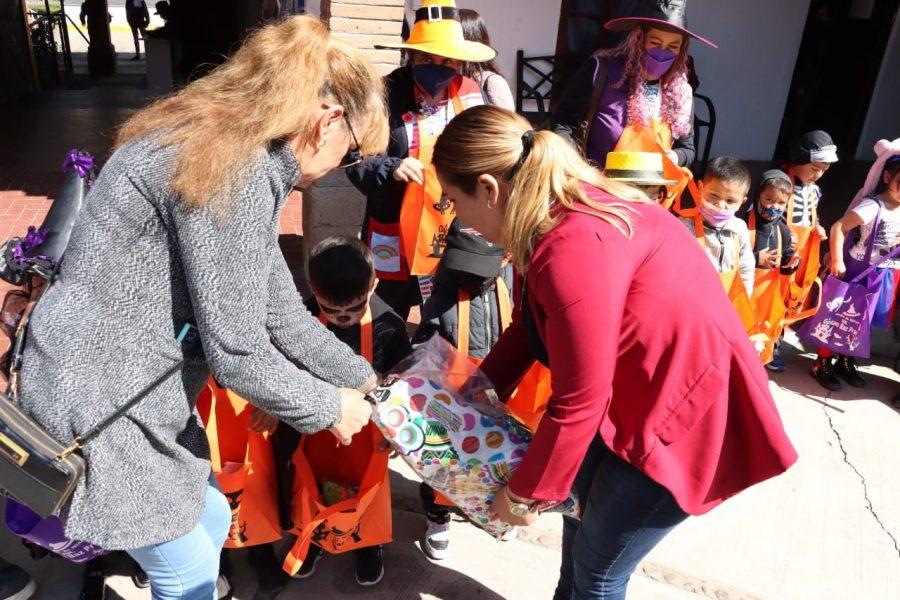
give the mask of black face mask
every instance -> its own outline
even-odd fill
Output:
[[[416,81],[429,95],[433,97],[439,94],[450,85],[453,80],[458,74],[457,70],[447,66],[430,64],[423,64],[412,66],[413,75]]]

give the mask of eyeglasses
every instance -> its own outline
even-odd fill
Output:
[[[344,169],[354,166],[362,162],[362,157],[360,149],[360,145],[348,117],[346,113],[344,113],[344,119],[346,123],[352,139],[354,147],[349,148],[347,152],[338,165],[337,168]]]

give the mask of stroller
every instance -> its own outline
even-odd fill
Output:
[[[67,174],[59,193],[40,227],[30,226],[26,235],[9,239],[0,248],[0,278],[15,287],[6,293],[0,309],[0,329],[9,337],[10,348],[0,359],[0,376],[6,380],[6,394],[15,399],[18,389],[18,375],[21,365],[29,317],[36,303],[44,292],[50,287],[57,274],[77,216],[80,211],[89,188],[95,176],[94,161],[90,154],[73,149],[68,154],[63,165],[63,171]]]

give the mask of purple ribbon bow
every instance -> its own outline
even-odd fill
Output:
[[[67,173],[73,169],[76,171],[80,178],[85,179],[93,168],[94,161],[92,156],[87,153],[82,153],[75,149],[69,150],[69,152],[63,164],[63,172]]]
[[[31,256],[31,253],[44,242],[48,231],[44,228],[37,229],[33,226],[29,226],[26,235],[19,244],[12,248],[11,253],[11,258],[21,265],[25,265],[35,259],[52,263],[53,261],[48,257],[41,255]]]

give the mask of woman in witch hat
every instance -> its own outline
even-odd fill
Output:
[[[714,48],[714,44],[687,29],[686,0],[650,0],[643,14],[615,19],[606,23],[606,29],[630,32],[617,48],[599,51],[576,72],[551,117],[550,128],[555,132],[580,144],[586,156],[603,167],[608,152],[615,151],[662,151],[672,167],[690,167],[695,157],[693,130],[693,102],[687,67],[689,40],[693,38]]]

